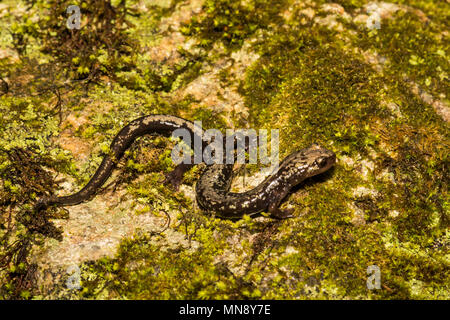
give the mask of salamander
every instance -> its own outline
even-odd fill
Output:
[[[200,208],[204,211],[215,213],[218,217],[229,218],[239,218],[246,214],[251,215],[267,210],[273,218],[288,218],[292,216],[292,210],[281,210],[279,207],[282,201],[294,186],[308,178],[326,171],[334,165],[336,158],[334,153],[315,144],[309,147],[295,152],[286,157],[279,165],[277,170],[256,187],[249,191],[241,193],[234,193],[230,192],[231,183],[233,178],[233,164],[212,164],[207,166],[196,184],[196,198]],[[45,196],[37,201],[36,208],[42,208],[53,205],[60,206],[67,206],[76,205],[92,198],[109,177],[124,153],[138,137],[148,134],[156,134],[170,136],[175,129],[186,129],[191,136],[191,141],[199,138],[204,147],[210,142],[203,139],[203,129],[187,119],[169,115],[147,115],[134,120],[120,130],[113,140],[110,146],[110,152],[104,156],[100,165],[90,180],[80,191],[68,196]],[[177,187],[184,173],[194,165],[181,164],[167,177],[167,181]]]

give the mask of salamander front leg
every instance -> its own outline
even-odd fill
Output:
[[[293,217],[292,213],[295,212],[293,208],[281,210],[279,207],[282,201],[286,196],[289,191],[288,190],[284,190],[282,191],[281,191],[273,198],[269,204],[268,209],[269,214],[270,212],[270,217],[277,219],[284,219],[291,218]]]

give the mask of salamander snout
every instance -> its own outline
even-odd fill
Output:
[[[315,161],[316,164],[319,168],[327,170],[328,169],[335,164],[336,160],[336,155],[332,152],[330,151],[325,154],[317,158]]]

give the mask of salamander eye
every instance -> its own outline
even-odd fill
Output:
[[[318,157],[320,158],[316,159],[315,163],[316,161],[316,163],[319,167],[323,167],[326,166],[327,162],[327,158],[325,157]]]

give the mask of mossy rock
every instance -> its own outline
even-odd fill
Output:
[[[65,29],[67,1],[22,1],[3,1],[0,10],[1,39],[0,44],[0,297],[7,299],[348,299],[449,299],[449,124],[448,82],[449,76],[448,3],[421,0],[375,3],[367,1],[277,1],[275,5],[265,1],[205,0],[166,1],[79,1],[84,27],[78,31]],[[169,154],[174,141],[155,136],[141,138],[130,148],[112,178],[91,203],[64,209],[52,208],[37,215],[32,206],[36,199],[47,193],[67,194],[81,188],[94,173],[115,134],[129,121],[144,114],[170,114],[201,121],[205,128],[280,129],[280,157],[316,142],[336,152],[338,161],[333,169],[296,187],[285,203],[295,209],[294,218],[276,222],[265,216],[228,221],[203,214],[195,204],[193,188],[202,168],[198,166],[187,174],[178,193],[160,182],[173,167]],[[381,271],[381,287],[373,289],[367,285],[372,265]],[[247,189],[260,181],[257,175],[246,177],[237,177],[247,182]],[[368,24],[368,19],[379,19],[379,29]],[[68,280],[79,284],[79,289],[68,289]],[[102,2],[102,11],[89,9]],[[249,170],[256,173],[261,166],[252,165]]]

